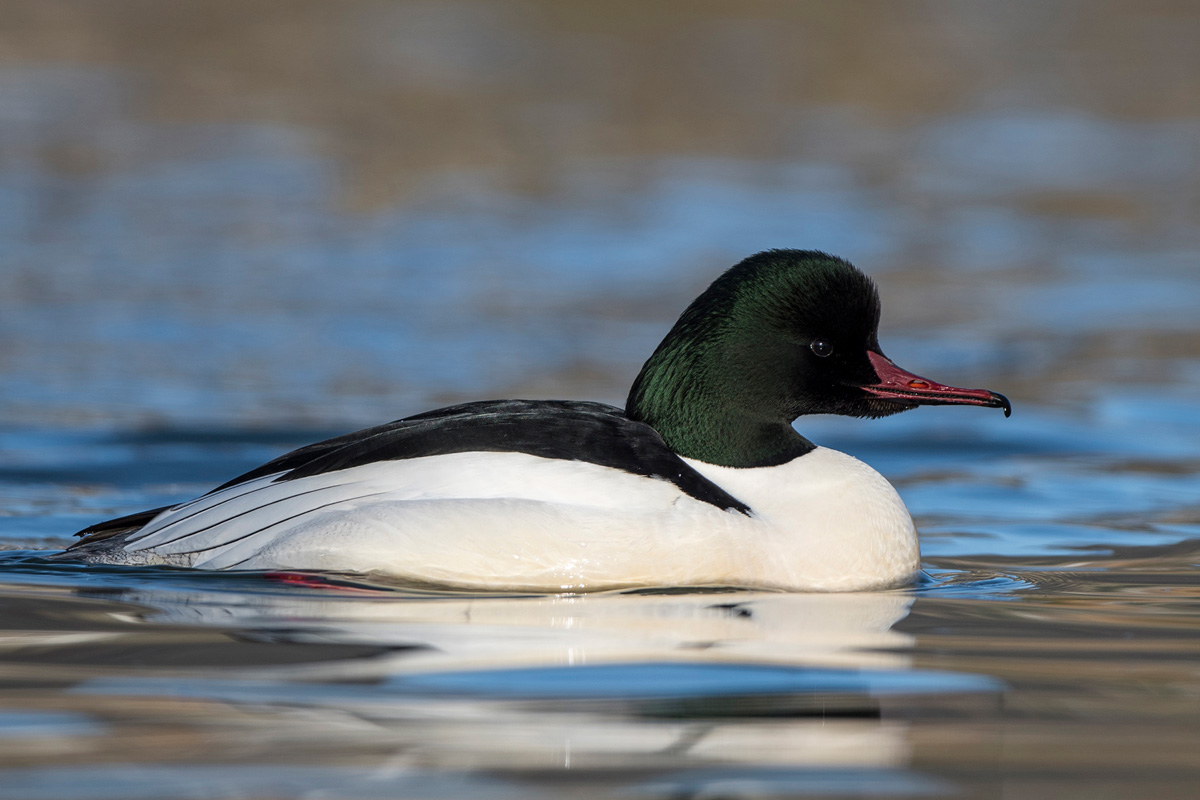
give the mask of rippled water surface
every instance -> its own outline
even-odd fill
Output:
[[[1194,797],[1200,792],[1200,60],[1200,10],[1187,3],[817,4],[308,3],[0,3],[0,542],[0,798],[343,798]],[[898,487],[921,527],[925,574],[908,590],[842,595],[667,590],[586,595],[475,596],[384,584],[371,576],[196,573],[172,569],[80,567],[43,558],[96,520],[190,498],[288,448],[458,400],[508,396],[588,398],[616,402],[675,316],[725,266],[766,247],[814,247],[846,256],[877,278],[884,300],[882,347],[901,365],[943,381],[1005,391],[1016,413],[931,407],[884,420],[800,419],[805,436],[868,461]]]

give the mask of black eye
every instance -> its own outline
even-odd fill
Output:
[[[823,358],[830,356],[833,352],[833,346],[828,341],[821,339],[815,339],[810,345],[811,351],[817,356]]]

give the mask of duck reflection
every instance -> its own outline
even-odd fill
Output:
[[[277,641],[398,647],[393,655],[377,660],[367,670],[380,675],[411,672],[653,661],[748,663],[865,669],[905,669],[912,637],[891,628],[906,616],[914,598],[907,591],[819,594],[740,592],[640,592],[506,597],[408,593],[348,584],[332,591],[245,592],[156,590],[146,586],[121,592],[121,600],[150,608],[147,621],[235,628],[241,638]],[[346,663],[316,665],[313,670],[334,678]]]
[[[905,723],[880,719],[880,698],[896,692],[938,691],[937,682],[915,689],[907,651],[912,637],[892,630],[913,603],[910,593],[792,594],[734,592],[628,593],[518,597],[423,595],[356,585],[333,590],[296,587],[294,578],[281,592],[186,591],[144,585],[121,592],[120,600],[144,606],[146,624],[221,629],[242,642],[319,645],[370,645],[369,656],[267,666],[231,664],[215,673],[87,680],[77,691],[89,694],[186,698],[255,709],[263,727],[251,733],[258,747],[296,748],[336,738],[334,753],[369,747],[388,756],[376,764],[381,777],[399,770],[495,770],[509,776],[555,770],[599,771],[621,785],[678,770],[724,770],[737,764],[743,783],[764,770],[828,770],[878,777],[878,770],[900,770],[908,761]]]

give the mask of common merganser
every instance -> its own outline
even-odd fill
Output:
[[[654,586],[719,586],[824,591],[877,589],[907,584],[919,570],[919,543],[911,516],[894,488],[877,471],[849,455],[813,444],[791,426],[799,416],[820,413],[879,418],[923,405],[964,404],[1012,410],[1007,398],[991,391],[947,386],[902,370],[882,353],[876,336],[881,307],[873,281],[845,260],[818,251],[774,250],[751,256],[723,274],[686,309],[635,379],[624,410],[595,402],[514,400],[473,402],[435,410],[302,447],[246,473],[190,502],[134,514],[91,526],[59,558],[113,564],[163,564],[214,570],[317,570],[382,574],[403,580],[472,590],[585,591]]]

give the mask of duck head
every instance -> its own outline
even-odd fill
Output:
[[[641,370],[629,394],[625,413],[654,427],[674,451],[685,457],[729,467],[757,467],[784,463],[815,448],[791,427],[799,416],[822,413],[878,418],[925,405],[974,405],[1012,410],[1007,398],[995,392],[949,386],[905,371],[885,356],[877,339],[881,303],[873,281],[845,260],[818,251],[774,250],[754,255],[728,270],[688,307]]]

